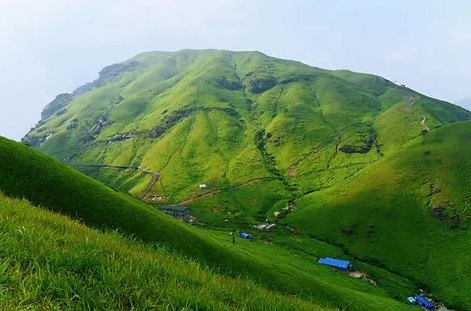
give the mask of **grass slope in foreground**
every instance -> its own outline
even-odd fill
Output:
[[[9,199],[0,195],[0,310],[281,310],[302,310],[329,311],[334,309],[318,306],[298,298],[269,291],[250,281],[222,276],[202,267],[198,262],[184,258],[160,246],[141,243],[113,232],[102,233],[70,219],[35,207],[25,200]]]
[[[0,137],[0,191],[9,196],[26,198],[35,204],[80,219],[86,223],[95,227],[116,229],[151,244],[159,243],[217,269],[222,273],[236,277],[247,277],[272,290],[292,294],[313,302],[355,310],[410,310],[406,304],[393,300],[384,290],[330,271],[316,264],[313,259],[291,260],[289,251],[281,249],[266,254],[260,251],[256,252],[211,237],[210,231],[201,230],[181,223],[157,211],[153,208],[127,195],[117,192],[90,178],[33,149]]]

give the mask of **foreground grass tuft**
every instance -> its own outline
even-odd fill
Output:
[[[283,295],[269,291],[252,282],[242,279],[235,279],[217,274],[203,267],[197,261],[189,260],[162,247],[142,243],[114,232],[101,233],[62,216],[34,207],[27,201],[0,197],[0,310],[314,310],[325,311],[334,309],[321,307],[292,296]]]

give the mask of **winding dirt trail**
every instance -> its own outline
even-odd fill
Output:
[[[149,183],[145,189],[142,193],[138,195],[138,198],[141,199],[145,198],[147,195],[152,189],[159,179],[160,177],[160,173],[154,173],[152,179]]]
[[[421,121],[420,123],[424,131],[429,132],[430,132],[430,131],[429,127],[425,124],[426,120],[426,117],[424,116]]]
[[[146,174],[154,174],[154,172],[152,172],[143,168],[140,166],[130,166],[122,165],[102,164],[76,164],[78,163],[71,164],[69,163],[70,166],[85,167],[105,168],[125,169],[129,169],[138,170],[143,173]]]

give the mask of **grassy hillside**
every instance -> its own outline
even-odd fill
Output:
[[[16,200],[5,198],[0,193],[0,280],[1,286],[0,309],[5,310],[268,310],[335,310],[327,307],[321,307],[295,297],[268,291],[259,285],[241,278],[235,279],[217,274],[196,262],[177,255],[158,245],[144,244],[130,238],[123,237],[115,232],[102,233],[67,218],[35,207],[25,200]]]
[[[437,299],[444,300],[458,310],[471,310],[471,276],[468,265],[471,254],[471,233],[469,229],[471,215],[469,207],[471,203],[471,159],[471,122],[466,122],[445,126],[433,131],[424,138],[414,139],[400,152],[384,158],[363,171],[346,183],[326,190],[313,193],[298,200],[298,209],[287,217],[286,221],[303,233],[339,246],[352,256],[385,268],[414,280],[420,287],[429,289]]]
[[[62,95],[47,107],[45,116],[23,141],[67,163],[138,165],[162,175],[147,195],[160,195],[173,203],[199,195],[198,184],[208,184],[211,189],[222,189],[264,178],[275,178],[289,193],[283,201],[317,189],[333,186],[386,154],[393,153],[421,133],[421,118],[426,118],[426,125],[430,128],[470,118],[471,113],[459,107],[432,99],[377,76],[341,71],[328,71],[292,61],[276,59],[257,52],[236,52],[213,50],[185,50],[172,53],[151,52],[139,55],[125,62],[105,68],[100,74],[100,78],[84,90],[68,97]],[[129,191],[136,196],[142,193],[151,180],[150,176],[128,171],[111,171],[107,169],[87,168],[84,172],[118,188]]]
[[[310,257],[299,257],[288,249],[277,245],[267,247],[263,240],[251,243],[240,239],[235,245],[228,239],[228,230],[220,234],[208,229],[200,229],[181,223],[126,194],[120,193],[48,157],[29,147],[5,139],[0,137],[0,191],[9,196],[28,199],[36,205],[79,219],[86,224],[105,229],[113,229],[147,243],[162,245],[211,267],[226,275],[251,279],[271,290],[294,295],[315,303],[353,310],[383,310],[387,307],[391,310],[409,310],[408,306],[392,299],[387,287],[374,287],[365,282],[353,279],[343,274],[335,273],[319,265]],[[411,290],[409,283],[405,286]],[[401,290],[409,290],[403,286]]]

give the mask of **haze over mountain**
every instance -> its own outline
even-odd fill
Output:
[[[456,104],[468,110],[471,110],[471,96],[469,97],[467,97],[461,100],[456,102]]]
[[[470,253],[468,245],[471,235],[469,230],[471,190],[467,186],[471,175],[470,150],[471,112],[449,103],[431,98],[378,76],[342,70],[332,71],[309,66],[299,62],[274,58],[259,52],[235,52],[220,50],[182,50],[175,52],[148,52],[102,69],[98,79],[80,87],[70,94],[61,94],[43,110],[41,121],[22,141],[47,153],[120,190],[125,191],[152,204],[168,202],[190,205],[200,225],[217,230],[249,229],[268,218],[280,226],[265,241],[300,251],[303,255],[319,257],[334,250],[354,259],[377,278],[389,295],[400,299],[408,290],[400,282],[410,282],[431,292],[434,297],[460,310],[471,308],[470,296],[465,294],[471,285],[465,259]],[[449,269],[440,268],[445,260]],[[405,279],[392,281],[397,276]]]

